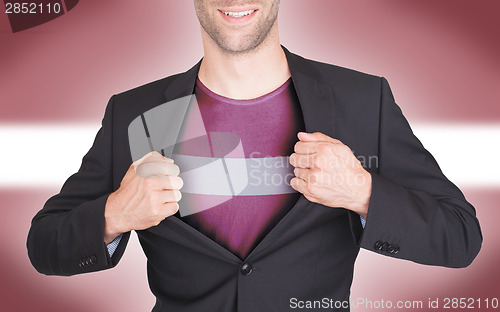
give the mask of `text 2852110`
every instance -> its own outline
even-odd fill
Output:
[[[10,14],[57,14],[61,13],[63,9],[59,2],[49,3],[41,4],[43,3],[24,3],[15,2],[11,3],[5,3],[5,13]]]

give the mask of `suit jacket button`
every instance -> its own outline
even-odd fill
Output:
[[[394,254],[394,245],[390,244],[389,244],[387,248],[387,252],[390,254]]]
[[[95,256],[91,256],[89,259],[89,262],[92,266],[96,264],[97,262],[97,258]]]
[[[374,249],[377,250],[381,250],[382,246],[382,242],[381,241],[377,241],[374,245]]]
[[[384,242],[381,247],[381,251],[385,251],[383,252],[387,251],[389,244],[386,242]]]
[[[80,267],[84,268],[88,266],[87,259],[81,259],[80,262]]]
[[[240,268],[240,273],[245,276],[247,276],[251,274],[253,270],[253,269],[252,265],[248,263],[244,263]]]
[[[393,248],[393,254],[397,254],[399,252],[400,248],[398,245],[394,245]]]

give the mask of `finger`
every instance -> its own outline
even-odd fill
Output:
[[[152,151],[142,157],[131,164],[128,169],[122,181],[124,183],[126,183],[132,179],[137,175],[137,167],[147,159],[155,153],[155,151]]]
[[[298,141],[294,146],[294,152],[300,154],[310,154],[319,153],[326,148],[330,148],[336,145],[333,144],[340,144],[338,143],[326,142],[320,141],[322,142],[312,141]]]
[[[308,190],[308,183],[300,178],[295,177],[290,180],[290,186],[297,191],[302,194],[306,196],[311,196]]]
[[[166,157],[162,155],[155,151],[148,153],[149,156],[143,159],[140,163],[140,164],[161,162],[162,163],[174,163],[174,160]]]
[[[312,154],[307,155],[294,153],[290,155],[289,160],[290,164],[295,167],[298,168],[313,168],[314,166],[316,155]]]
[[[309,133],[303,132],[299,132],[298,135],[299,140],[303,141],[312,142],[323,142],[338,143],[342,143],[339,139],[335,139],[320,132]]]
[[[162,182],[161,189],[164,190],[179,190],[181,189],[183,185],[183,181],[180,177],[176,176],[166,176],[165,178],[161,180]]]
[[[179,209],[179,204],[176,202],[166,202],[163,206],[165,210],[166,214],[166,218],[167,217],[174,215]]]
[[[318,143],[314,142],[310,142],[302,141],[298,141],[294,146],[294,152],[300,154],[309,154],[316,153],[315,143],[316,144]]]
[[[308,183],[309,186],[315,186],[322,185],[325,180],[325,176],[319,171],[316,169],[311,169],[295,168],[294,171],[295,176],[304,181]]]
[[[180,169],[177,165],[172,162],[173,163],[166,163],[164,166],[166,175],[171,176],[178,176],[180,173]]]
[[[182,195],[180,191],[178,190],[165,190],[161,192],[160,199],[162,203],[175,202],[179,202],[182,197]]]
[[[294,175],[298,178],[305,181],[309,181],[309,177],[310,169],[306,169],[297,167],[294,170]]]
[[[156,153],[157,154],[161,156],[158,152],[154,151],[152,151],[144,155],[139,159],[133,162],[134,165],[137,166],[139,165],[151,157],[156,157]]]
[[[308,190],[308,183],[305,181],[299,178],[296,177],[291,179],[290,184],[292,187],[300,193],[304,195],[305,198],[312,202],[318,202],[318,200],[316,197],[312,196]]]
[[[137,175],[143,178],[160,178],[164,176],[175,176],[179,175],[180,171],[179,167],[172,163],[168,163],[163,161],[159,162],[158,161],[154,162],[144,162],[137,166],[136,171]]]

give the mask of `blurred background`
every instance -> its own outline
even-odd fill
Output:
[[[82,1],[71,10],[50,22],[13,34],[4,8],[0,14],[0,241],[2,249],[0,264],[0,311],[83,311],[150,311],[155,302],[146,280],[146,260],[134,234],[122,260],[115,269],[73,277],[49,277],[38,274],[29,263],[25,243],[31,219],[49,197],[58,192],[65,179],[77,170],[97,131],[108,99],[112,95],[190,68],[202,57],[201,37],[192,1],[156,0],[141,1],[121,0]],[[451,269],[427,266],[393,259],[362,250],[357,261],[351,299],[355,302],[368,301],[422,301],[425,309],[429,300],[439,299],[441,308],[447,298],[481,299],[472,306],[474,311],[492,311],[491,300],[499,297],[500,268],[497,264],[500,253],[498,224],[500,196],[500,39],[499,0],[283,0],[279,19],[282,43],[293,52],[309,58],[387,77],[398,102],[416,134],[437,159],[445,174],[462,189],[468,200],[476,207],[484,238],[483,248],[474,263],[466,269]],[[386,310],[361,304],[352,311],[379,311]]]

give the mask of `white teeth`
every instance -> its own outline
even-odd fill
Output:
[[[249,11],[237,12],[223,12],[225,15],[230,16],[234,18],[240,18],[251,14],[256,11],[254,10],[247,10]]]

